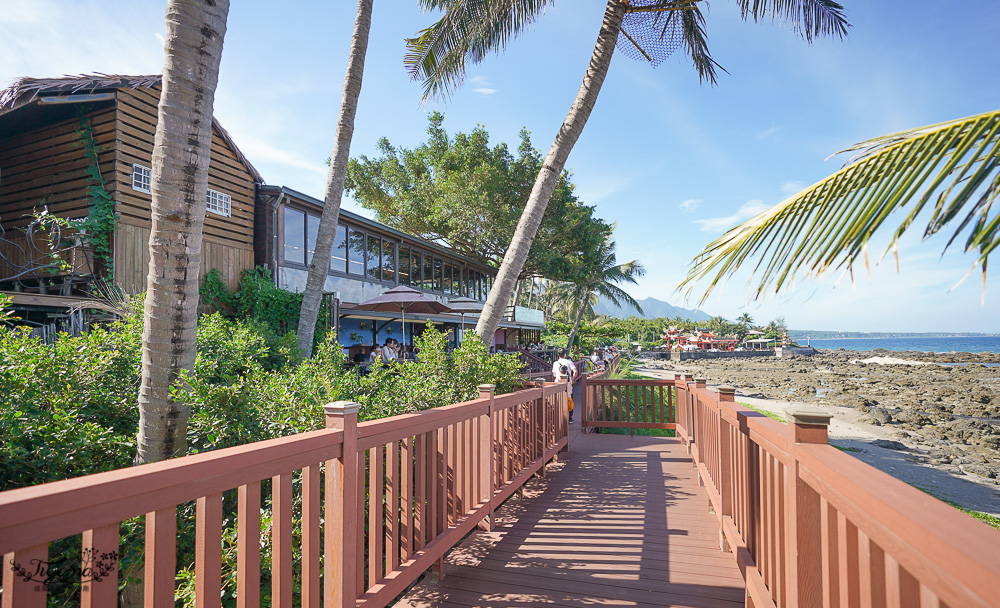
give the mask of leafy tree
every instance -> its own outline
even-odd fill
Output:
[[[1000,215],[992,206],[1000,193],[1000,110],[971,117],[887,135],[857,144],[845,151],[861,151],[839,171],[722,235],[696,257],[682,285],[690,295],[698,281],[708,278],[710,282],[699,300],[703,302],[715,287],[744,264],[756,258],[753,272],[762,271],[752,297],[757,298],[769,290],[778,291],[802,272],[808,277],[822,277],[828,270],[844,268],[853,275],[853,266],[860,257],[868,267],[867,249],[870,237],[880,230],[893,212],[911,206],[908,214],[903,216],[884,254],[895,253],[898,239],[933,200],[929,220],[923,231],[925,239],[949,225],[956,227],[944,250],[966,233],[964,251],[979,253],[975,264],[981,267],[984,292],[988,257],[1000,244]]]
[[[579,138],[595,104],[607,74],[626,14],[635,15],[635,21],[660,31],[660,41],[679,38],[703,81],[715,82],[717,64],[710,55],[699,0],[607,0],[605,15],[583,82],[539,172],[476,329],[477,334],[485,339],[493,334],[498,326],[526,260],[550,199],[572,149]],[[492,51],[498,52],[541,15],[551,0],[510,0],[501,4],[479,0],[418,0],[425,9],[445,11],[440,20],[407,42],[410,51],[405,60],[413,78],[424,81],[425,95],[445,95],[464,80],[467,60],[477,64]],[[817,35],[844,35],[848,26],[840,5],[832,0],[736,0],[744,19],[751,17],[756,21],[768,15],[788,21],[809,43]],[[623,44],[637,44],[630,36]],[[652,61],[650,55],[640,48],[643,56]]]
[[[176,388],[178,382],[195,364],[200,255],[205,214],[211,144],[213,107],[230,1],[205,2],[189,0],[169,0],[166,11],[166,33],[164,69],[152,157],[150,258],[145,305],[140,389],[138,395],[139,424],[135,462],[139,465],[185,454],[188,422],[190,412]]]
[[[491,147],[487,130],[481,125],[468,134],[459,132],[451,138],[442,125],[445,116],[436,112],[429,115],[428,141],[412,149],[396,148],[384,137],[379,142],[380,158],[361,156],[348,163],[345,188],[365,207],[374,211],[378,220],[397,229],[435,241],[442,241],[464,255],[495,267],[499,266],[530,194],[531,186],[543,162],[540,152],[532,146],[529,132],[522,128],[516,156],[502,143]],[[594,208],[581,203],[576,196],[568,172],[562,172],[539,231],[520,274],[521,279],[539,276],[560,280],[572,280],[578,258],[595,249],[611,234],[611,226],[593,216]]]
[[[740,327],[743,334],[747,333],[753,325],[754,321],[753,317],[747,313],[743,313],[737,318],[736,322]]]

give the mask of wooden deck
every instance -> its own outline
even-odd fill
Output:
[[[404,607],[471,606],[500,608],[518,606],[675,606],[742,607],[746,591],[733,555],[720,552],[718,520],[708,512],[708,495],[698,485],[691,459],[680,440],[603,434],[576,435],[578,423],[572,424],[569,458],[549,466],[546,478],[526,485],[524,499],[512,499],[498,512],[495,532],[475,532],[446,557],[442,582],[421,581],[396,605]]]

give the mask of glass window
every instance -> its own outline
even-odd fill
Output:
[[[306,238],[307,254],[306,265],[310,263],[314,253],[317,239],[319,222],[320,218],[312,215],[307,215],[306,231]]]
[[[443,290],[443,267],[444,269],[443,259],[434,257],[434,269],[433,282],[433,290],[439,292]]]
[[[347,227],[341,224],[337,226],[335,237],[331,253],[330,272],[336,272],[343,273],[347,272]]]
[[[367,236],[367,254],[366,258],[367,270],[367,275],[370,279],[381,280],[381,275],[380,264],[381,260],[380,251],[380,238],[369,233]]]
[[[364,276],[365,232],[351,228],[348,234],[348,247],[349,273],[355,275]]]
[[[399,251],[399,284],[410,285],[411,281],[410,276],[411,270],[410,248],[405,246],[400,246]]]
[[[444,293],[449,294],[453,294],[453,279],[452,281],[453,265],[449,262],[445,262],[444,266],[443,285],[443,289]]]
[[[480,300],[484,300],[483,289],[483,273],[477,272],[475,276],[475,294],[476,299]]]
[[[227,194],[209,189],[207,191],[206,205],[207,211],[228,217],[231,217],[231,196]]]
[[[421,288],[429,291],[433,289],[433,261],[430,255],[424,254],[422,255],[423,263],[423,279]]]
[[[286,206],[283,213],[283,256],[285,261],[305,265],[305,213]]]
[[[396,276],[395,243],[387,240],[384,240],[382,248],[382,281],[395,282]]]
[[[151,193],[151,168],[135,164],[133,164],[132,185],[133,189],[145,193]]]

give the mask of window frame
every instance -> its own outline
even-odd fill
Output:
[[[136,191],[151,194],[151,168],[137,163],[132,163],[132,189]],[[136,178],[137,168],[139,171],[140,183],[140,187],[136,187]],[[145,188],[141,187],[144,182],[149,184]]]

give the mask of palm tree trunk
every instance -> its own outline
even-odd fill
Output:
[[[324,207],[319,224],[314,255],[310,261],[307,283],[303,295],[298,328],[298,347],[305,357],[311,356],[316,322],[318,317],[323,288],[329,272],[330,257],[338,221],[358,101],[361,89],[370,28],[373,0],[359,0],[356,20],[350,49],[347,69],[324,200]]]
[[[200,261],[211,145],[213,107],[230,1],[169,0],[166,12],[165,62],[152,159],[152,224],[149,242],[150,258],[144,308],[141,379],[138,404],[140,416],[135,464],[157,461],[185,454],[189,407],[172,396],[170,391],[195,364]]]
[[[569,336],[566,349],[567,351],[567,356],[571,356],[570,353],[585,311],[585,307],[581,301],[576,317],[573,328]]]
[[[485,341],[489,341],[497,329],[516,282],[523,268],[534,237],[541,223],[548,203],[572,149],[581,134],[596,101],[608,71],[625,12],[626,4],[620,0],[608,0],[603,21],[587,71],[577,95],[553,143],[537,178],[510,245],[507,250],[476,328],[477,334]]]

